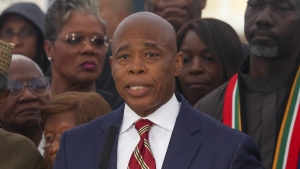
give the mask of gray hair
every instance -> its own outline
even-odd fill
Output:
[[[99,11],[99,0],[55,0],[52,5],[51,5],[47,11],[45,19],[45,39],[48,40],[54,40],[57,36],[59,32],[62,28],[72,12],[79,11],[88,13],[96,16],[102,24],[104,33],[106,34],[106,25],[105,21],[100,18]]]
[[[8,77],[2,74],[0,74],[0,93],[4,92],[7,88],[8,82]]]

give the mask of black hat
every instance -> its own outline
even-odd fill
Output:
[[[40,30],[43,35],[44,29],[45,15],[43,12],[36,4],[28,2],[18,2],[20,3],[16,3],[5,9],[2,13],[0,17],[0,23],[2,23],[5,17],[5,15],[10,14],[15,14],[23,17],[31,22]]]

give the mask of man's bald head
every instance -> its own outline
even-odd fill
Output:
[[[175,31],[171,24],[159,16],[155,14],[147,12],[139,12],[131,15],[124,19],[117,28],[112,39],[112,50],[113,56],[109,58],[112,71],[112,75],[114,79],[116,87],[120,95],[131,109],[141,116],[146,116],[152,113],[169,100],[173,95],[175,88],[175,77],[178,76],[182,68],[183,62],[183,55],[181,52],[177,53],[176,40],[176,36]]]
[[[177,53],[176,40],[176,33],[172,25],[164,19],[161,17],[153,13],[149,12],[139,12],[131,15],[125,18],[118,26],[116,30],[112,39],[112,50],[114,54],[116,44],[118,41],[129,33],[132,35],[131,33],[134,32],[141,32],[145,34],[152,35],[159,35],[157,41],[160,41],[161,43],[165,43],[169,49],[173,51],[175,55],[176,51]]]
[[[29,68],[36,71],[38,73],[43,76],[43,73],[39,66],[31,59],[23,55],[18,54],[14,54],[12,55],[11,66],[9,74],[16,73],[23,73],[20,71],[24,69],[25,68],[21,68],[24,67]],[[18,72],[15,72],[16,71]]]

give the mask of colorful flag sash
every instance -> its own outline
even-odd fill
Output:
[[[300,110],[299,106],[300,102],[300,68],[299,66],[291,89],[286,108],[280,129],[279,135],[276,146],[275,154],[273,162],[273,169],[293,168],[297,168],[298,165],[300,165],[299,158],[300,160],[299,152],[300,154]],[[240,102],[238,84],[238,76],[236,73],[230,80],[227,87],[225,92],[225,96],[223,108],[223,123],[235,129],[242,131],[242,128]]]
[[[242,131],[241,122],[240,103],[238,85],[237,81],[238,77],[238,74],[235,74],[230,80],[227,87],[225,94],[225,96],[223,108],[223,123],[231,127],[240,131]]]

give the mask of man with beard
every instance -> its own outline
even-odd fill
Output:
[[[20,134],[25,136],[34,142],[37,147],[42,137],[42,129],[40,123],[41,118],[38,113],[40,107],[47,104],[49,100],[49,96],[48,92],[50,80],[46,77],[44,77],[42,72],[38,65],[32,60],[25,56],[14,54],[12,58],[10,69],[8,76],[9,79],[8,84],[9,93],[5,103],[3,105],[0,110],[0,122],[3,129],[7,131]]]
[[[217,89],[199,101],[194,107],[199,110],[203,111],[230,126],[246,133],[253,137],[257,144],[260,150],[263,165],[267,168],[299,168],[300,126],[299,98],[300,70],[299,66],[300,58],[300,0],[249,0],[247,6],[245,14],[245,35],[250,45],[250,56],[245,59],[237,75],[233,77],[230,81]]]

